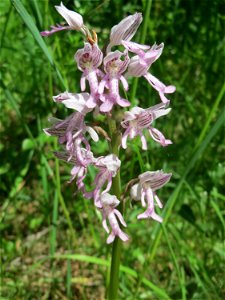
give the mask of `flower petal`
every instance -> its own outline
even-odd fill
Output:
[[[90,135],[93,140],[93,141],[98,142],[99,141],[99,137],[96,131],[91,127],[87,126],[86,129],[87,131]]]
[[[107,112],[111,111],[112,108],[114,104],[112,101],[108,100],[106,100],[102,105],[101,103],[100,110],[102,112]]]
[[[58,12],[66,21],[71,28],[79,31],[83,25],[83,19],[81,15],[75,12],[68,9],[64,6],[62,2],[61,2],[60,6],[55,6],[55,7]]]
[[[138,28],[142,21],[142,14],[140,13],[136,13],[133,15],[131,15],[125,18],[118,24],[114,26],[111,30],[110,38],[110,42],[107,48],[107,53],[110,52],[111,48],[116,45],[120,45],[122,41],[122,40],[127,41],[131,40]]]
[[[165,138],[164,136],[158,129],[150,127],[149,132],[152,138],[157,142],[161,144],[161,146],[165,147],[173,143],[172,142],[172,141]]]
[[[172,175],[171,173],[165,173],[161,170],[157,170],[159,171],[149,171],[145,172],[140,175],[139,174],[140,184],[143,185],[143,184],[147,185],[154,191],[161,188],[162,187],[169,181]]]

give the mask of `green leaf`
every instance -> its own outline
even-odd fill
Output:
[[[36,145],[32,139],[26,138],[28,139],[24,139],[22,143],[22,150],[24,151],[28,150],[33,149],[37,146]]]

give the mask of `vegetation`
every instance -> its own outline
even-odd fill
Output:
[[[126,152],[126,159],[121,170],[123,191],[127,182],[143,171],[162,169],[173,174],[172,180],[158,193],[165,205],[162,215],[164,219],[163,225],[152,220],[136,221],[139,207],[129,200],[129,193],[125,195],[128,208],[125,213],[130,241],[123,246],[119,299],[199,299],[221,299],[225,296],[224,277],[225,198],[224,192],[225,163],[224,128],[224,95],[225,91],[224,76],[224,28],[223,1],[165,0],[128,1],[124,0],[68,1],[63,2],[69,9],[78,11],[86,21],[101,37],[101,41],[107,41],[111,27],[116,24],[124,17],[137,11],[142,12],[147,21],[146,27],[142,24],[135,37],[135,41],[149,44],[165,42],[165,48],[161,58],[152,67],[152,73],[165,82],[176,86],[177,90],[171,97],[172,113],[156,125],[174,142],[170,147],[163,148],[150,141],[149,151],[140,151],[140,140],[136,140]],[[108,284],[111,246],[105,244],[106,236],[101,224],[101,218],[89,200],[82,199],[74,184],[68,185],[71,167],[55,159],[52,152],[57,149],[57,141],[45,135],[42,129],[48,127],[48,116],[66,117],[68,110],[53,104],[52,97],[67,89],[72,92],[80,92],[79,82],[80,74],[73,59],[74,52],[83,46],[82,36],[74,32],[62,32],[44,39],[38,33],[61,19],[54,8],[58,1],[36,0],[4,0],[0,2],[1,84],[1,142],[0,146],[2,162],[0,167],[1,209],[1,299],[105,299],[105,289]],[[158,102],[158,96],[145,80],[138,80],[137,89],[134,82],[130,82],[134,103],[141,103],[142,107],[148,107]],[[107,142],[99,142],[95,147],[95,153],[103,154],[106,150]]]

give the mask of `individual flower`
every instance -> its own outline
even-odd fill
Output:
[[[146,75],[146,74],[148,70],[151,66],[160,56],[163,50],[164,46],[163,42],[159,45],[154,44],[152,47],[145,45],[138,44],[133,42],[122,41],[123,46],[129,51],[133,52],[134,53],[138,55],[132,57],[130,61],[126,75],[128,76],[139,77]]]
[[[56,157],[62,160],[70,163],[74,165],[71,171],[72,176],[69,182],[71,182],[75,179],[76,179],[76,183],[79,191],[80,190],[84,193],[85,189],[83,181],[86,176],[87,172],[87,167],[92,164],[94,164],[96,159],[94,157],[92,152],[84,148],[80,148],[80,152],[79,156],[76,151],[72,157],[65,151],[61,152],[55,151],[54,154]]]
[[[127,234],[122,231],[120,227],[119,222],[125,227],[127,227],[122,215],[115,207],[119,205],[120,201],[118,200],[116,196],[108,194],[109,193],[103,193],[105,194],[101,194],[100,200],[102,204],[102,213],[103,219],[102,224],[107,233],[110,233],[110,234],[107,239],[107,244],[109,244],[113,242],[116,236],[118,236],[122,241],[126,241],[129,239]],[[107,225],[107,218],[111,228],[111,233]]]
[[[136,218],[141,219],[151,218],[159,222],[162,222],[162,218],[158,215],[155,212],[154,208],[155,206],[154,201],[155,199],[157,205],[161,208],[164,207],[163,206],[160,200],[156,194],[156,190],[157,190],[164,186],[170,179],[172,175],[171,173],[165,173],[162,171],[156,171],[152,172],[148,171],[138,176],[139,182],[140,183],[134,185],[131,189],[131,197],[132,199],[137,201],[141,201],[142,207],[146,207],[146,200],[147,202],[147,208],[145,212],[141,214]]]
[[[85,45],[83,49],[79,49],[76,53],[74,57],[77,63],[78,67],[83,73],[80,82],[81,86],[81,90],[84,91],[86,88],[86,79],[89,83],[90,91],[90,96],[86,104],[87,104],[88,107],[92,108],[96,106],[98,102],[99,98],[98,88],[99,86],[98,81],[98,77],[103,77],[103,72],[99,69],[97,68],[101,65],[102,61],[103,55],[97,44],[95,42],[92,46],[90,43],[85,43]]]
[[[62,103],[68,108],[77,110],[78,111],[72,114],[64,120],[54,119],[56,118],[50,118],[49,120],[53,125],[52,127],[44,129],[45,133],[49,135],[57,136],[60,144],[66,143],[66,148],[69,152],[72,158],[74,152],[80,153],[80,149],[84,143],[86,149],[90,151],[90,146],[87,140],[84,135],[87,131],[93,140],[97,142],[99,138],[95,130],[91,127],[86,125],[84,121],[85,116],[91,109],[87,107],[86,103],[89,98],[89,94],[87,93],[74,94],[66,92],[53,97],[54,101]]]
[[[119,82],[121,81],[125,90],[128,90],[128,84],[126,80],[122,74],[125,72],[129,63],[129,58],[126,52],[124,53],[117,51],[109,53],[104,59],[104,69],[106,74],[102,80],[99,85],[99,90],[100,98],[103,103],[100,107],[100,112],[110,112],[114,104],[117,104],[123,107],[126,107],[130,105],[130,102],[127,100],[120,97],[119,90]],[[105,88],[108,89],[108,93],[103,93]],[[124,60],[120,59],[124,57]]]
[[[58,24],[55,26],[51,26],[51,30],[49,32],[48,30],[41,32],[41,35],[44,36],[48,36],[56,32],[64,30],[73,30],[80,31],[84,34],[86,35],[87,31],[87,30],[83,23],[83,19],[81,15],[75,12],[68,9],[64,6],[62,2],[61,2],[60,6],[55,6],[55,7],[58,12],[66,21],[68,25],[69,26],[62,26]]]
[[[54,136],[58,137],[58,140],[60,144],[62,144],[66,143],[66,149],[70,154],[72,158],[72,156],[75,150],[81,143],[82,142],[89,151],[90,147],[90,146],[88,142],[84,136],[84,134],[87,130],[87,128],[84,122],[84,116],[80,113],[79,112],[75,112],[68,117],[64,120],[62,120],[54,118],[49,118],[50,123],[52,123],[52,126],[48,128],[45,128],[44,131],[47,135]],[[75,146],[75,141],[77,141],[76,145]]]
[[[101,192],[104,193],[108,193],[112,185],[112,178],[116,176],[118,169],[120,168],[121,162],[116,155],[112,154],[108,155],[97,158],[95,163],[95,167],[98,168],[98,173],[95,178],[94,183],[95,187],[93,191],[89,193],[86,193],[86,197],[89,198],[93,198],[95,203],[95,206],[101,208],[102,206],[100,199],[101,190],[104,188],[105,184],[107,184],[105,189]]]
[[[173,143],[169,140],[167,140],[161,132],[152,126],[153,121],[162,116],[166,115],[170,112],[171,108],[165,109],[165,104],[162,103],[146,109],[138,107],[134,107],[129,111],[125,112],[124,119],[121,123],[122,127],[126,129],[122,137],[122,146],[125,150],[127,146],[127,138],[132,139],[137,136],[140,136],[142,144],[142,149],[147,151],[147,142],[143,132],[144,128],[148,130],[150,135],[154,140],[162,145],[162,146],[166,146]]]
[[[138,28],[142,21],[142,14],[140,13],[136,13],[134,14],[129,16],[125,18],[118,24],[113,27],[112,27],[110,35],[110,42],[108,46],[107,47],[107,53],[109,53],[110,52],[112,47],[116,45],[120,45],[123,39],[125,41],[130,41],[135,34]]]
[[[155,44],[151,47],[144,45],[139,44],[132,42],[123,41],[122,43],[126,49],[138,55],[131,58],[130,62],[126,76],[131,76],[138,77],[143,76],[150,84],[154,89],[158,91],[160,98],[163,103],[168,104],[169,100],[165,96],[165,94],[169,94],[175,92],[176,88],[171,85],[167,86],[161,82],[155,77],[151,74],[148,71],[152,64],[154,62],[158,59],[162,52],[164,47],[164,44],[157,45]]]

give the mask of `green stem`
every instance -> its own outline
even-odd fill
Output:
[[[113,300],[118,299],[119,276],[120,261],[121,253],[121,248],[122,244],[120,239],[116,236],[112,249],[111,265],[110,270],[110,281],[108,291],[108,298],[109,300]],[[110,146],[110,151],[118,157],[119,157],[119,151],[120,135],[117,131],[116,127],[116,123],[112,118],[108,118],[108,122],[111,141]],[[118,171],[117,175],[113,178],[112,187],[112,191],[115,196],[119,199],[120,199],[121,192],[120,171]],[[123,214],[123,207],[122,203],[118,206],[118,210]]]

